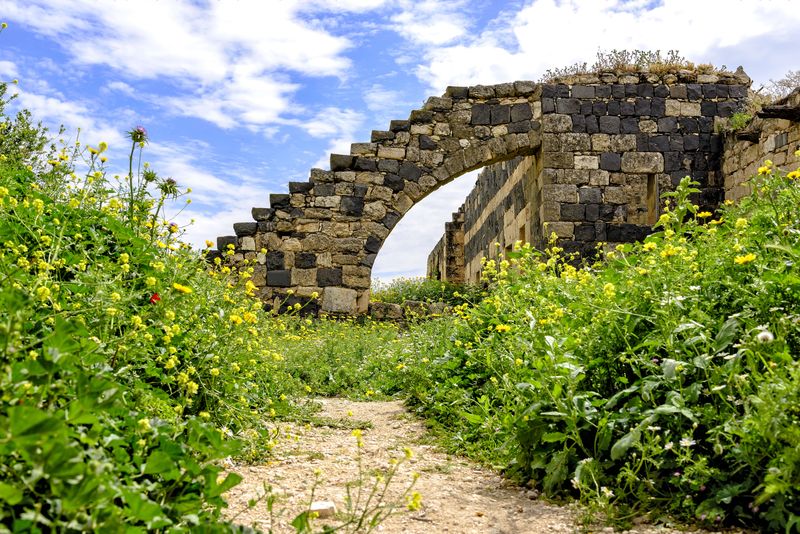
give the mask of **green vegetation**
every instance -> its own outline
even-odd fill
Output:
[[[179,227],[162,221],[164,201],[182,196],[174,180],[161,178],[147,166],[115,179],[106,175],[105,146],[49,145],[45,131],[24,112],[10,118],[4,114],[6,85],[0,85],[0,276],[0,391],[0,523],[14,531],[116,529],[120,524],[149,529],[170,528],[174,531],[217,523],[223,502],[221,494],[240,480],[237,474],[224,475],[218,460],[233,454],[250,457],[270,440],[260,409],[268,404],[276,415],[288,411],[287,396],[298,384],[280,368],[278,356],[255,341],[268,320],[244,275],[210,271],[200,255],[178,241]],[[145,129],[131,130],[131,162],[137,161],[148,139]]]
[[[6,85],[0,84],[0,465],[0,531],[104,530],[233,531],[221,518],[224,492],[241,479],[220,466],[228,455],[251,460],[268,453],[275,419],[315,420],[302,400],[311,395],[346,395],[358,398],[401,396],[432,425],[451,448],[498,467],[554,498],[579,498],[591,516],[622,525],[643,514],[655,521],[668,517],[706,526],[743,525],[770,531],[800,532],[800,280],[796,266],[800,258],[800,170],[783,175],[767,163],[753,180],[753,196],[716,214],[695,212],[693,183],[683,180],[650,238],[606,252],[604,262],[575,268],[554,244],[543,254],[523,245],[502,262],[484,264],[489,290],[450,287],[439,282],[400,283],[377,292],[384,301],[445,300],[455,305],[455,315],[417,322],[404,329],[367,320],[316,320],[264,314],[245,265],[238,273],[220,265],[211,266],[179,240],[181,229],[165,220],[164,207],[185,195],[173,180],[162,178],[146,164],[135,168],[148,139],[143,127],[132,129],[128,175],[108,176],[105,144],[53,143],[27,113],[6,116]],[[346,529],[384,515],[355,498]],[[366,495],[382,495],[386,488],[361,480]],[[296,528],[310,530],[310,516],[300,514]],[[409,507],[420,507],[420,495],[406,492]]]
[[[431,303],[441,302],[452,305],[457,305],[479,301],[486,294],[480,286],[473,284],[456,284],[451,282],[435,280],[422,277],[416,278],[397,278],[388,283],[373,282],[371,298],[373,301],[402,304],[406,301],[419,301]]]
[[[795,265],[800,257],[799,171],[782,176],[766,164],[755,183],[755,195],[736,206],[726,206],[714,220],[711,213],[697,213],[688,198],[695,191],[687,178],[673,195],[673,208],[661,217],[657,232],[641,244],[623,245],[608,253],[604,264],[577,269],[562,261],[555,246],[544,257],[523,248],[512,261],[486,267],[494,281],[492,294],[475,307],[462,309],[460,319],[431,323],[410,333],[417,350],[405,351],[397,377],[412,403],[440,429],[454,447],[499,467],[543,490],[549,497],[578,497],[590,510],[623,524],[642,514],[655,520],[670,515],[692,523],[755,525],[770,531],[797,531],[800,520],[800,365],[796,357],[800,348],[800,282]]]

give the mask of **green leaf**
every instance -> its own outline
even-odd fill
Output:
[[[614,444],[611,449],[611,456],[612,460],[618,460],[626,454],[630,448],[639,442],[641,433],[638,428],[636,428],[626,434],[615,443]]]
[[[713,344],[714,352],[717,353],[728,347],[735,340],[739,326],[739,322],[737,318],[731,317],[723,324],[716,336]]]
[[[23,491],[16,487],[6,483],[0,481],[0,500],[4,501],[8,504],[12,506],[17,504],[22,501],[23,495]]]
[[[561,442],[565,441],[567,435],[561,432],[550,432],[544,434],[541,439],[541,441],[546,443],[557,442]]]
[[[19,406],[10,408],[8,411],[9,424],[12,438],[16,440],[28,438],[34,438],[44,434],[49,434],[54,433],[60,430],[63,424],[61,420],[48,414],[40,409],[29,406]]]
[[[147,460],[143,470],[143,474],[163,474],[172,470],[175,468],[175,463],[171,457],[163,451],[155,450],[150,455]]]

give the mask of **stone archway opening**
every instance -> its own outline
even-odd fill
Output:
[[[311,300],[314,293],[322,296],[308,305],[329,313],[357,314],[367,311],[372,268],[385,239],[408,210],[432,192],[469,171],[516,159],[530,162],[522,184],[529,213],[524,224],[529,241],[538,246],[545,233],[555,232],[566,251],[592,250],[596,241],[619,242],[640,239],[650,231],[652,192],[668,190],[688,173],[704,188],[698,203],[712,208],[723,197],[720,171],[721,137],[714,132],[715,120],[732,115],[746,97],[750,79],[741,73],[702,74],[684,71],[675,73],[606,73],[577,76],[544,84],[523,81],[491,86],[449,87],[443,96],[429,98],[422,109],[412,111],[408,119],[391,122],[388,129],[373,131],[369,142],[353,144],[349,155],[331,155],[330,170],[312,169],[308,182],[290,182],[288,194],[271,194],[269,208],[252,208],[253,222],[234,224],[235,235],[218,238],[218,254],[233,246],[232,262],[256,259],[255,283],[260,297],[270,306]]]

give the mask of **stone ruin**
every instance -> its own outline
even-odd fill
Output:
[[[270,195],[270,207],[253,207],[253,221],[234,224],[234,235],[217,238],[217,248],[210,256],[221,256],[233,264],[255,259],[254,281],[258,294],[270,308],[304,303],[310,310],[346,314],[365,313],[368,308],[372,266],[386,238],[406,212],[432,192],[469,171],[487,167],[492,179],[479,179],[478,186],[450,226],[450,250],[439,253],[439,278],[454,279],[474,276],[474,262],[482,244],[511,228],[510,236],[540,246],[552,231],[566,250],[584,253],[594,249],[596,241],[621,242],[642,239],[658,217],[659,196],[688,174],[702,185],[698,201],[706,210],[715,208],[725,196],[725,178],[722,173],[723,141],[719,124],[745,105],[751,80],[740,70],[736,72],[704,73],[682,71],[660,74],[640,72],[579,75],[549,83],[522,81],[488,86],[448,87],[443,97],[429,97],[422,109],[412,111],[408,119],[391,121],[388,130],[373,131],[369,142],[352,144],[349,155],[330,155],[330,170],[312,169],[308,182],[289,182],[289,193]],[[463,230],[470,221],[473,232]],[[481,180],[492,187],[481,189]]]

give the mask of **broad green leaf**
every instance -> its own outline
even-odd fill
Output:
[[[149,474],[163,474],[175,468],[175,464],[172,458],[164,452],[159,450],[155,450],[150,455],[147,460],[142,473]]]
[[[611,449],[611,456],[612,460],[617,460],[625,455],[630,448],[639,442],[640,438],[640,432],[638,428],[627,433],[614,444]]]
[[[2,482],[0,482],[0,500],[4,501],[8,504],[12,506],[17,504],[22,501],[23,495],[23,491],[15,486]]]

